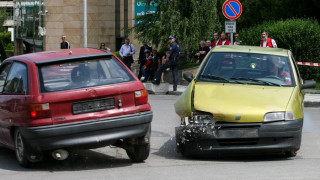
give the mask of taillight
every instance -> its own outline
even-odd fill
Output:
[[[140,105],[148,103],[148,94],[146,89],[142,89],[144,90],[135,91],[135,105]]]
[[[44,103],[46,104],[33,104],[29,105],[29,107],[30,117],[34,119],[49,118],[51,117],[51,115],[49,103]]]

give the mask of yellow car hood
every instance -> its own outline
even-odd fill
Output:
[[[294,87],[261,86],[240,84],[209,83],[205,82],[195,82],[194,97],[194,110],[200,111],[211,112],[217,121],[246,123],[253,122],[262,122],[265,114],[268,112],[286,111],[287,106],[292,94]]]

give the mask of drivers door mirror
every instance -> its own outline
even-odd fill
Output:
[[[184,72],[183,75],[183,77],[186,81],[191,82],[193,79],[194,78],[192,73],[190,72]]]
[[[316,87],[316,82],[312,80],[305,80],[303,84],[301,86],[301,90],[306,89],[312,89]]]

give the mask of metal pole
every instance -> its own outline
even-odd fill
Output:
[[[233,43],[233,33],[231,33],[231,45],[235,45]]]
[[[83,47],[86,48],[87,46],[87,0],[83,0]]]

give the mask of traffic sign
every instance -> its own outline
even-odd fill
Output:
[[[240,16],[242,12],[242,7],[241,3],[237,0],[226,0],[224,3],[222,8],[224,16],[228,19],[233,20],[234,20],[240,17]]]
[[[236,33],[236,21],[225,21],[225,32],[228,33]]]

